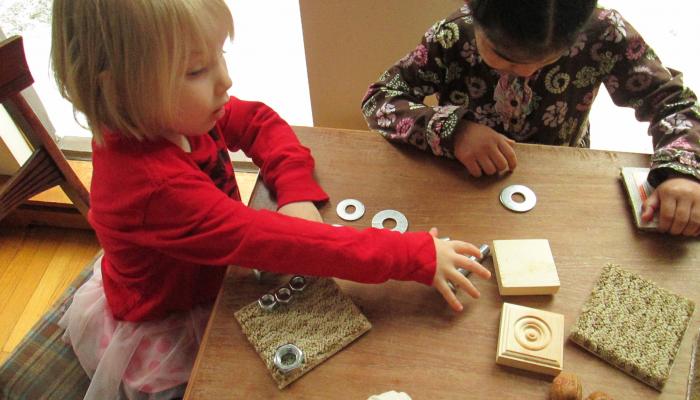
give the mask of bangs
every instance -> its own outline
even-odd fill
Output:
[[[178,26],[173,26],[173,39],[182,45],[187,56],[194,51],[201,52],[206,59],[211,56],[210,52],[218,47],[219,43],[212,42],[220,32],[221,26],[226,29],[226,35],[229,40],[233,39],[234,31],[233,20],[229,9],[223,0],[189,0],[191,1],[179,3],[183,10],[179,13],[182,17],[178,22]],[[186,63],[186,57],[179,57],[179,59],[174,61]],[[185,71],[183,65],[181,71]]]

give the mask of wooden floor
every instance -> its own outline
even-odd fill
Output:
[[[51,306],[71,282],[99,250],[99,245],[93,232],[88,230],[72,229],[32,226],[26,227],[9,227],[0,225],[0,363],[4,361],[10,353],[36,322]],[[236,173],[243,200],[247,203],[258,173]],[[67,201],[67,197],[58,188],[52,192],[41,194],[42,201]],[[74,167],[88,188],[91,170],[83,165]]]

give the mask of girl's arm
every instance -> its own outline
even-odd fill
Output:
[[[245,101],[232,97],[225,108],[225,115],[216,123],[223,135],[227,147],[233,151],[242,150],[260,169],[261,176],[269,188],[274,191],[277,197],[278,208],[291,203],[305,201],[320,202],[328,199],[327,195],[313,178],[314,162],[309,149],[300,143],[291,127],[271,108],[260,102]]]
[[[694,93],[684,85],[681,72],[664,67],[655,53],[632,26],[613,10],[604,10],[599,16],[607,26],[603,39],[604,47],[596,52],[602,60],[601,65],[614,65],[611,71],[603,76],[603,80],[615,104],[634,108],[636,119],[650,123],[648,132],[652,136],[655,150],[652,159],[650,182],[658,184],[671,175],[680,173],[700,181],[700,106]]]
[[[467,113],[468,94],[461,96],[454,95],[448,102],[455,105],[431,107],[424,104],[425,97],[438,93],[444,94],[451,83],[462,78],[462,69],[466,63],[464,59],[476,61],[477,56],[475,43],[467,43],[462,13],[458,17],[441,21],[432,26],[424,36],[420,45],[384,73],[379,80],[370,86],[362,102],[362,112],[370,128],[378,131],[388,140],[411,144],[423,150],[429,149],[436,155],[454,157],[453,134],[458,124]]]
[[[415,281],[430,285],[435,274],[436,256],[433,238],[427,233],[401,233],[370,228],[360,231],[351,227],[338,227],[291,217],[266,210],[254,210],[229,197],[211,184],[203,174],[187,173],[162,182],[152,193],[146,206],[141,232],[116,233],[139,237],[140,245],[156,249],[165,255],[200,265],[235,265],[289,274],[304,274],[316,276],[332,276],[360,282],[377,283],[390,279]]]

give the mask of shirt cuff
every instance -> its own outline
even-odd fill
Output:
[[[327,201],[329,197],[316,181],[313,176],[312,172],[308,171],[291,171],[278,178],[274,188],[277,199],[278,208],[290,203],[305,201],[311,201],[317,203]]]

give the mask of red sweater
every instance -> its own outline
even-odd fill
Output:
[[[370,228],[360,231],[350,227],[339,228],[287,216],[265,210],[254,210],[242,204],[227,151],[242,149],[259,166],[265,183],[276,194],[279,206],[298,201],[325,201],[328,197],[313,178],[314,163],[309,150],[300,144],[291,128],[273,111],[263,104],[231,98],[224,116],[209,134],[188,137],[192,152],[187,153],[166,140],[139,142],[114,133],[106,133],[105,146],[93,145],[93,173],[89,219],[104,250],[102,265],[103,283],[109,307],[117,319],[136,321],[161,318],[172,312],[187,310],[198,304],[212,301],[216,296],[225,272],[225,266],[230,264],[282,273],[337,277],[361,282],[378,283],[389,279],[410,280],[431,284],[435,269],[435,253],[433,239],[426,233],[400,233]]]

